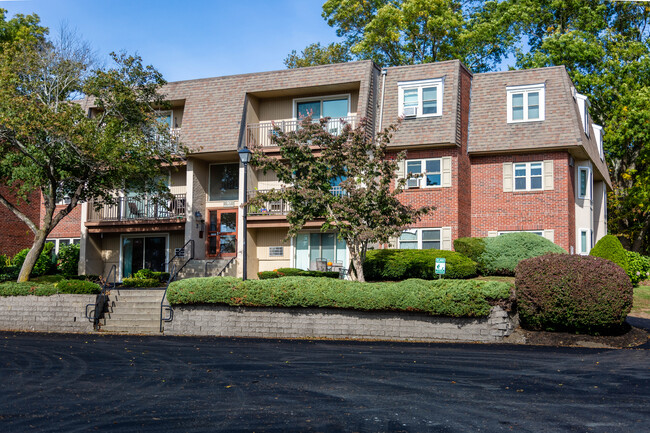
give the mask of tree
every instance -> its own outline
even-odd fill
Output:
[[[314,43],[305,48],[299,56],[294,49],[284,61],[287,68],[291,69],[304,67],[331,64],[348,62],[352,60],[352,56],[349,52],[348,47],[339,43],[332,43],[324,47],[319,43]]]
[[[273,171],[284,186],[280,189],[260,194],[249,201],[248,205],[260,206],[269,201],[284,200],[290,204],[287,220],[290,226],[287,237],[294,237],[308,221],[323,219],[321,230],[336,229],[340,238],[346,241],[357,280],[364,281],[363,265],[369,245],[376,243],[387,243],[391,237],[398,236],[403,229],[417,222],[421,216],[434,209],[430,207],[415,209],[400,202],[398,197],[404,188],[405,179],[394,181],[399,160],[406,156],[401,152],[395,160],[389,157],[388,143],[397,126],[389,126],[373,140],[367,134],[364,120],[354,128],[348,124],[331,134],[328,117],[315,122],[307,116],[296,131],[284,132],[278,128],[274,129],[271,139],[280,148],[280,158],[267,155],[261,147],[253,148],[252,165],[266,172]]]
[[[497,65],[506,54],[505,50],[510,34],[498,31],[503,25],[486,20],[474,19],[483,3],[469,0],[328,0],[323,6],[323,16],[330,26],[334,27],[338,36],[346,39],[342,46],[349,47],[354,59],[371,59],[380,66],[394,66],[460,59],[477,72],[488,70]],[[299,59],[309,65],[308,47]],[[328,56],[318,56],[322,60],[329,60]]]
[[[26,39],[4,45],[0,57],[0,182],[9,189],[10,194],[0,195],[0,201],[34,232],[34,241],[19,274],[19,282],[27,280],[49,234],[53,228],[81,202],[96,199],[113,202],[112,193],[127,186],[142,192],[164,192],[164,184],[154,181],[165,164],[171,165],[176,153],[169,144],[169,132],[155,120],[155,109],[163,105],[163,98],[159,91],[165,80],[152,66],[143,66],[140,57],[111,53],[115,65],[110,69],[91,68],[92,55],[87,45],[76,40],[73,34],[65,33],[55,41]],[[26,200],[32,191],[40,191],[44,200],[45,213],[42,221],[34,221],[19,209],[19,200]],[[97,114],[90,118],[79,103],[71,100],[80,95],[88,96],[97,108]],[[69,203],[57,211],[57,203],[64,197],[69,197]]]
[[[7,43],[12,43],[16,41],[23,41],[27,40],[32,42],[43,41],[48,31],[48,29],[40,25],[40,18],[36,15],[28,15],[18,14],[13,18],[7,21],[5,9],[0,8],[0,47]]]

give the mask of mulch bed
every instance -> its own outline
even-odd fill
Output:
[[[623,334],[617,335],[597,336],[574,334],[563,332],[546,332],[538,331],[520,330],[526,340],[526,344],[531,345],[558,346],[581,347],[604,348],[633,348],[648,343],[649,334],[646,330],[630,326],[626,324],[626,329]]]

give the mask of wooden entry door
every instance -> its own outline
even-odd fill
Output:
[[[211,257],[234,257],[237,253],[237,209],[225,209],[221,210],[209,210],[209,222],[207,234],[207,255]]]

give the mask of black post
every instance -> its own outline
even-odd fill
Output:
[[[242,277],[243,281],[247,281],[247,205],[244,206],[243,225],[243,272]],[[243,163],[244,167],[244,196],[245,204],[247,201],[247,161]]]

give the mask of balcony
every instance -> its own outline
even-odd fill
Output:
[[[301,120],[280,120],[282,121],[255,123],[247,124],[246,130],[247,144],[248,147],[256,146],[267,147],[272,147],[276,145],[270,139],[276,127],[283,132],[294,132],[300,128]],[[344,124],[349,124],[354,128],[357,122],[357,116],[349,116],[340,118],[331,118],[327,123],[327,128],[330,133],[334,134],[338,134],[342,131]]]
[[[260,206],[248,206],[248,216],[286,216],[290,209],[290,204],[283,200],[265,202]],[[272,190],[249,190],[247,193],[247,201],[250,200],[258,194],[270,192]],[[334,186],[330,191],[334,196],[339,197],[346,195],[345,191],[339,186]]]
[[[98,223],[117,224],[152,222],[165,222],[184,223],[186,216],[186,194],[175,194],[172,199],[165,199],[150,197],[117,197],[117,204],[105,204],[101,202],[89,201],[88,206],[87,225],[97,225]]]

